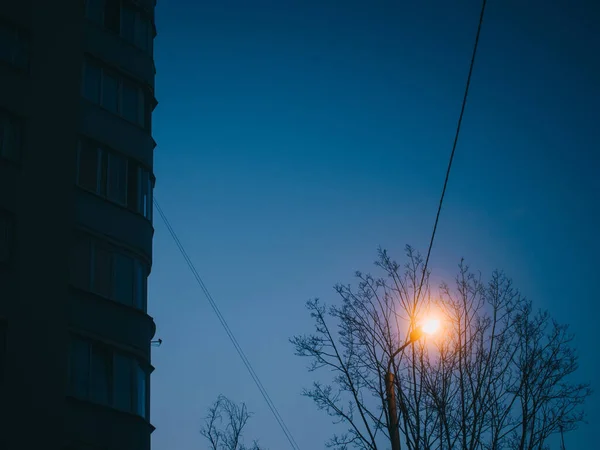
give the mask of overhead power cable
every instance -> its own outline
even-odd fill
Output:
[[[299,450],[299,447],[272,400],[263,384],[253,368],[243,350],[207,288],[177,235],[157,201],[156,197],[154,197],[154,204],[162,219],[200,287],[210,304],[217,317],[235,348],[235,349],[245,366],[268,406],[291,446],[295,450]]]
[[[467,101],[476,55],[486,6],[487,0],[483,0],[475,40],[463,97],[462,104],[458,120],[453,144],[445,177],[442,191],[430,241],[418,291],[417,295],[417,299],[419,299],[427,270],[438,224],[450,174],[460,132]]]

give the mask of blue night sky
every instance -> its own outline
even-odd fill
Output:
[[[334,284],[352,282],[354,270],[371,271],[379,244],[401,261],[406,243],[426,252],[458,117],[480,9],[480,1],[236,0],[161,0],[155,12],[158,31],[155,47],[158,106],[154,114],[156,197],[302,450],[322,448],[336,426],[300,392],[315,378],[305,370],[307,361],[295,356],[287,338],[314,329],[304,303],[312,297],[335,303]],[[597,322],[600,313],[597,269],[600,185],[600,7],[596,1],[489,0],[465,117],[430,265],[436,277],[453,277],[461,256],[486,276],[495,268],[504,269],[524,295],[574,328],[583,381],[600,381]],[[150,282],[149,309],[164,345],[153,350],[152,413],[154,450],[193,450],[207,448],[199,432],[205,412],[220,392],[256,412],[245,433],[273,450],[289,448],[288,444],[159,217],[155,214],[154,264]],[[595,394],[587,404],[589,424],[566,437],[567,448],[593,448],[600,419],[600,408]]]

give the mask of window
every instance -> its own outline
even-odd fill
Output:
[[[147,305],[147,285],[148,269],[146,264],[139,259],[122,251],[115,247],[90,237],[81,235],[76,237],[73,243],[71,253],[71,260],[70,281],[72,285],[80,289],[89,291],[106,298],[116,301],[125,305],[134,307],[145,312]]]
[[[152,221],[152,200],[153,180],[152,175],[135,160],[129,159],[90,141],[86,139],[79,142],[78,150],[77,177],[76,181],[79,186],[142,215]]]
[[[139,211],[142,215],[150,220],[152,219],[152,180],[150,174],[146,171],[140,168],[139,180],[141,180],[140,195],[140,200]]]
[[[137,165],[131,162],[128,165],[128,181],[127,202],[128,208],[135,212],[140,212],[138,206],[140,198],[139,174],[142,169]]]
[[[147,286],[148,270],[146,264],[145,264],[138,260],[134,261],[134,278],[135,282],[134,299],[134,306],[139,309],[143,311],[147,311]]]
[[[99,245],[95,245],[93,248],[94,255],[92,267],[92,291],[99,295],[107,298],[111,298],[112,276],[112,255],[108,250]]]
[[[149,121],[145,118],[151,114],[146,110],[146,106],[144,90],[137,84],[126,77],[101,66],[87,59],[84,64],[84,78],[82,86],[82,94],[86,99],[102,106],[112,112],[119,115],[127,120],[146,128],[149,127]]]
[[[69,362],[70,371],[69,382],[69,394],[78,398],[111,407],[147,418],[147,391],[149,372],[144,364],[135,357],[100,343],[73,337],[71,341],[71,346]]]
[[[89,394],[90,376],[90,346],[88,342],[78,339],[73,339],[71,342],[70,357],[69,366],[70,370],[69,379],[69,389],[71,394],[81,398],[87,398]]]
[[[120,353],[116,353],[114,360],[114,386],[115,396],[114,394],[115,407],[121,410],[127,411],[131,411],[133,407],[134,389],[133,391],[134,381],[132,370],[132,363],[131,359]]]
[[[135,39],[134,44],[139,48],[144,51],[149,51],[151,48],[152,32],[152,28],[150,20],[143,16],[139,14],[136,16]]]
[[[127,159],[114,153],[108,153],[108,172],[107,195],[107,199],[125,206],[127,205]]]
[[[20,156],[22,133],[22,121],[17,117],[5,111],[0,110],[0,158],[2,158],[13,161],[18,161]]]
[[[91,385],[90,383],[91,393],[90,398],[93,402],[101,404],[110,405],[112,401],[112,354],[106,347],[99,345],[92,345],[91,373]]]
[[[113,74],[105,70],[104,69],[102,79],[102,106],[108,110],[116,114],[119,112],[119,79]]]
[[[125,40],[146,52],[150,51],[153,37],[153,30],[151,21],[149,15],[141,9],[135,7],[132,2],[117,0],[86,0],[86,18],[91,21],[100,25],[109,30],[118,34]]]
[[[136,260],[134,270],[135,268],[134,278],[135,282],[134,293],[134,306],[138,309],[145,311],[147,310],[147,274],[144,265]]]
[[[124,4],[121,13],[121,20],[120,35],[126,40],[131,43],[135,43],[136,37],[136,23],[137,15],[136,10]]]
[[[0,210],[0,264],[5,264],[9,262],[11,258],[12,249],[13,241],[13,219],[12,215],[7,212]]]
[[[134,283],[134,264],[133,259],[121,254],[115,253],[114,256],[114,298],[121,303],[130,305],[135,302]]]
[[[3,22],[0,25],[0,60],[22,70],[27,70],[29,65],[29,39],[28,35],[13,25]]]
[[[147,374],[143,367],[138,363],[136,369],[137,394],[136,397],[136,413],[140,416],[146,418],[147,416],[146,400],[147,398],[146,388],[147,382]]]
[[[138,123],[143,123],[144,118],[141,116],[144,114],[143,101],[143,96],[140,96],[138,92],[138,88],[132,83],[124,81],[122,88],[123,88],[122,95],[122,111],[123,115],[127,120]]]

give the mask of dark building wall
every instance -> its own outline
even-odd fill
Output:
[[[135,168],[152,180],[154,142],[151,135],[150,114],[156,103],[154,99],[154,66],[151,49],[142,51],[124,40],[121,36],[85,19],[85,2],[81,0],[5,0],[0,2],[0,20],[18,27],[29,37],[29,65],[24,71],[0,61],[0,118],[4,111],[22,121],[23,133],[18,159],[7,158],[0,153],[0,222],[5,215],[11,218],[10,259],[3,262],[3,236],[0,232],[0,372],[0,449],[54,449],[149,450],[152,428],[147,413],[149,407],[150,342],[155,332],[154,322],[146,313],[146,279],[151,267],[153,230],[150,213],[123,205],[78,186],[78,150],[81,138],[91,138],[126,160],[129,169]],[[111,294],[98,294],[92,283],[84,286],[73,281],[73,248],[82,233],[94,239],[94,249],[106,247],[127,256],[143,274],[143,286],[134,286],[134,300],[125,301],[118,295],[118,265],[111,259]],[[82,97],[84,59],[94,57],[142,89],[148,116],[142,127]],[[117,355],[131,364],[132,395],[130,411],[120,406],[115,394],[106,402],[98,401],[91,380],[86,395],[75,394],[73,368],[82,362],[75,359],[72,346],[77,339],[87,342],[90,362],[99,351],[109,356],[111,377],[116,373]],[[153,14],[154,1],[124,2],[133,9],[137,3]],[[138,381],[139,365],[148,376],[144,383]]]
[[[0,79],[2,107],[24,118],[26,133],[22,148],[20,167],[4,167],[10,174],[12,186],[6,186],[1,200],[15,214],[13,273],[7,281],[9,295],[2,294],[2,311],[7,323],[7,351],[5,384],[6,444],[8,448],[37,448],[51,442],[50,448],[61,448],[64,428],[68,333],[66,308],[68,296],[68,254],[65,250],[74,224],[74,188],[73,183],[76,130],[79,114],[79,70],[82,51],[79,38],[82,31],[82,3],[74,0],[53,2],[2,2],[1,14],[19,24],[29,33],[31,41],[31,59],[28,73],[3,71]],[[58,33],[56,22],[62,23]]]

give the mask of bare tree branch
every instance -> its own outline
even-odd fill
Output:
[[[297,355],[308,358],[310,372],[327,368],[331,377],[328,383],[315,382],[313,388],[303,392],[338,423],[346,424],[346,432],[334,435],[327,445],[338,450],[351,448],[374,449],[388,445],[391,431],[384,378],[389,366],[394,374],[397,414],[403,444],[409,450],[435,450],[459,448],[464,450],[543,449],[552,434],[573,431],[583,419],[583,404],[591,392],[588,384],[573,383],[577,368],[577,359],[567,327],[552,321],[547,312],[533,312],[531,303],[523,298],[504,274],[496,270],[487,283],[461,260],[453,288],[443,282],[437,293],[433,293],[426,273],[420,298],[416,298],[423,271],[423,258],[410,247],[406,247],[407,261],[403,266],[394,261],[385,250],[379,249],[376,264],[384,276],[379,278],[357,271],[358,286],[340,285],[334,287],[341,303],[327,308],[317,300],[309,301],[307,306],[315,322],[315,334],[291,338]],[[389,359],[402,347],[425,314],[432,309],[443,317],[444,329],[439,336],[410,344],[393,361]]]
[[[221,394],[209,409],[208,414],[205,418],[204,424],[200,431],[201,435],[205,437],[210,446],[210,450],[261,450],[262,448],[258,446],[258,441],[254,441],[251,447],[247,447],[242,443],[243,430],[252,415],[247,409],[246,403],[236,404]]]

